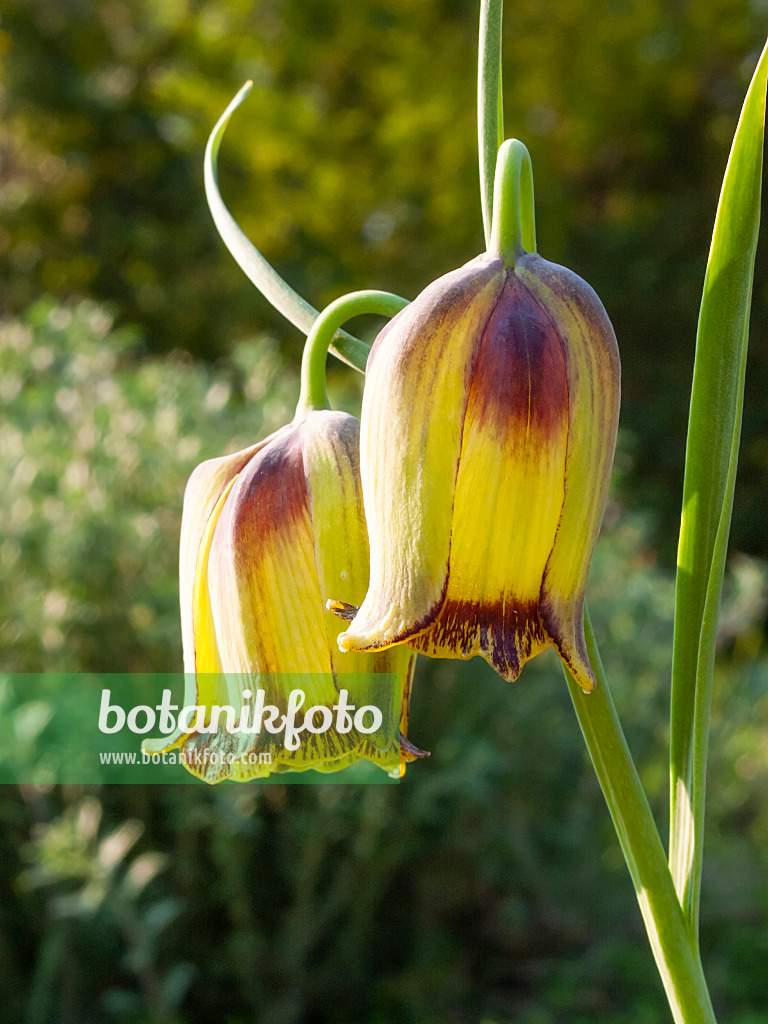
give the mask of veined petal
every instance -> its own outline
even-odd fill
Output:
[[[326,608],[330,598],[350,606],[360,606],[367,590],[369,550],[359,466],[360,422],[353,417],[339,412],[318,411],[309,414],[300,426],[300,431],[322,606]],[[326,636],[335,673],[388,674],[399,680],[398,693],[403,692],[400,725],[403,762],[427,755],[406,741],[408,707],[415,655],[404,646],[371,653],[339,650],[336,643],[340,621],[331,611],[325,611]],[[384,753],[367,744],[363,757],[381,762]],[[345,675],[337,675],[337,688],[345,687]]]
[[[208,563],[213,535],[223,507],[237,478],[236,474],[225,485],[205,523],[200,541],[192,585],[192,595],[190,617],[192,637],[184,639],[185,657],[191,659],[191,667],[185,665],[185,681],[183,707],[198,705],[204,705],[209,708],[217,704],[228,704],[231,695],[223,676],[208,587]],[[189,733],[177,728],[172,734],[156,739],[146,739],[141,746],[147,753],[152,754],[174,749]]]
[[[325,641],[324,614],[316,569],[314,544],[299,430],[295,425],[284,431],[250,461],[238,478],[216,524],[211,550],[208,575],[212,609],[224,673],[331,673],[330,651]]]
[[[357,419],[342,412],[316,411],[310,413],[299,426],[317,573],[322,610],[331,597],[350,605],[360,605],[365,595],[368,577],[368,540],[359,471],[360,424]],[[341,653],[337,648],[338,617],[325,610],[324,631],[333,669],[342,672],[366,671],[370,666],[370,656]]]
[[[272,436],[235,454],[209,460],[196,467],[189,479],[185,492],[183,506],[180,547],[180,595],[184,667],[185,672],[194,673],[193,610],[193,585],[200,544],[208,520],[223,490],[255,454],[271,441]]]
[[[223,671],[211,601],[208,574],[210,555],[213,539],[223,508],[238,478],[238,473],[224,487],[205,526],[200,542],[193,586],[194,671],[198,674],[217,674]],[[198,698],[204,696],[198,692]]]
[[[252,712],[245,720],[246,730],[230,732],[221,727],[212,732],[200,731],[188,735],[181,747],[190,772],[212,784],[228,779],[243,781],[284,772],[301,772],[312,769],[321,772],[335,772],[363,759],[369,760],[391,774],[399,773],[402,757],[398,728],[400,710],[398,686],[385,687],[389,680],[369,673],[338,676],[339,687],[349,689],[348,702],[357,708],[372,703],[382,712],[383,720],[380,730],[370,734],[361,733],[354,725],[349,732],[337,731],[335,723],[319,732],[300,731],[298,746],[293,749],[286,745],[284,731],[273,733],[263,726],[259,730],[247,731],[254,725]],[[318,705],[330,716],[334,716],[334,706],[339,698],[334,677],[326,677],[335,695],[324,702],[308,694],[306,674],[253,675],[245,692],[251,695],[240,703],[252,706],[257,689],[263,690],[263,705],[275,707],[284,715],[289,694],[301,689],[307,695],[295,717],[296,727],[302,731],[304,716],[309,708]],[[249,681],[246,677],[238,674],[241,684]],[[234,719],[239,720],[241,713],[239,709]]]
[[[288,426],[246,452],[202,467],[197,479],[212,493],[215,484],[225,481],[199,537],[192,602],[195,695],[190,695],[189,675],[185,706],[196,704],[210,709],[216,705],[233,707],[237,721],[246,702],[242,692],[265,688],[265,701],[285,712],[290,689],[304,689],[308,706],[333,703],[336,693],[330,670],[330,655],[321,633],[323,615],[316,574],[305,479],[297,429]],[[262,754],[274,762],[283,751],[282,738],[264,731],[259,736],[231,733],[222,727],[212,733],[187,734],[181,746],[191,771],[207,781],[269,775],[270,766],[238,762],[242,754]],[[180,742],[176,735],[167,739],[163,747]]]
[[[469,395],[465,419],[455,496],[448,585],[443,605],[431,627],[409,642],[428,655],[468,658],[480,653],[506,680],[516,679],[524,662],[551,643],[539,614],[539,594],[563,507],[568,415],[568,383],[562,342],[549,316],[512,271],[484,332]]]
[[[201,536],[193,584],[192,616],[193,630],[192,650],[194,671],[185,673],[184,697],[181,708],[202,707],[205,726],[209,724],[215,706],[234,708],[235,720],[239,715],[243,698],[241,693],[252,685],[249,677],[224,675],[211,602],[208,572],[212,543],[222,511],[238,478],[237,474],[226,483],[209,516]],[[191,772],[206,781],[219,781],[225,769],[216,762],[205,760],[194,765],[195,752],[201,749],[200,741],[190,721],[188,730],[178,727],[172,734],[142,741],[142,749],[150,755],[182,747],[182,755],[188,759]],[[220,728],[207,739],[208,753],[225,754],[233,751],[232,738]]]
[[[548,310],[564,340],[569,387],[569,424],[565,474],[565,498],[561,519],[542,584],[540,607],[546,630],[580,686],[587,692],[595,685],[583,635],[583,598],[590,561],[605,510],[617,432],[620,397],[620,364],[615,334],[601,301],[588,284],[568,270],[531,255],[519,261],[517,271],[522,281]]]
[[[302,735],[297,749],[289,749],[281,732],[232,732],[223,726],[214,731],[190,730],[179,742],[189,770],[211,784],[229,778],[242,781],[280,771],[333,771],[366,757],[389,772],[399,772],[403,756],[398,727],[402,711],[399,678],[405,680],[413,654],[404,649],[379,655],[342,655],[336,651],[325,608],[325,589],[330,579],[348,597],[361,600],[367,579],[367,538],[357,471],[359,423],[351,417],[331,412],[314,412],[272,438],[225,487],[214,506],[200,540],[194,587],[194,631],[197,677],[196,704],[232,706],[236,721],[262,688],[265,702],[286,714],[290,692],[301,689],[305,698],[297,721],[313,705],[333,711],[341,688],[349,687],[349,700],[356,706],[374,702],[384,715],[384,727],[371,735],[327,729]]]
[[[443,601],[448,569],[453,499],[467,400],[482,333],[500,294],[504,279],[503,261],[479,259],[433,283],[387,326],[379,337],[369,358],[363,402],[361,441],[361,469],[371,551],[371,576],[366,598],[347,631],[339,636],[339,646],[346,651],[388,647],[423,629]]]
[[[201,540],[195,595],[195,625],[198,701],[210,707],[210,699],[234,707],[236,720],[259,688],[264,690],[264,702],[286,713],[290,691],[301,690],[305,695],[303,709],[317,705],[331,709],[339,696],[332,671],[331,650],[325,635],[324,610],[319,587],[300,426],[292,426],[275,435],[248,463],[220,497]],[[200,732],[188,736],[182,747],[190,770],[212,784],[226,778],[244,780],[282,770],[303,770],[344,759],[363,736],[337,734],[333,729],[303,737],[297,750],[286,748],[283,734],[262,729],[259,733],[233,733],[221,728],[212,733]]]
[[[227,778],[244,780],[283,771],[334,771],[364,758],[392,773],[401,774],[404,762],[425,755],[404,738],[415,654],[404,647],[371,654],[340,654],[335,643],[338,622],[324,607],[331,591],[347,602],[362,602],[368,580],[368,543],[359,473],[359,423],[346,414],[315,411],[247,450],[200,465],[191,476],[185,495],[180,565],[185,666],[184,708],[194,711],[173,734],[143,741],[148,754],[179,748],[188,770],[211,784]],[[324,727],[317,731],[304,730],[295,750],[288,743],[279,720],[289,709],[289,697],[304,696],[296,722],[303,725],[307,708],[320,707],[322,717],[337,710],[341,689],[348,689],[347,702],[357,708],[371,702],[384,714],[384,726],[373,733]],[[249,728],[247,717],[261,701],[277,709],[278,729]]]

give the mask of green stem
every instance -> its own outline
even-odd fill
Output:
[[[262,294],[280,313],[305,334],[310,331],[319,312],[289,286],[240,229],[221,197],[218,180],[218,155],[224,133],[231,116],[251,91],[252,83],[247,81],[230,103],[213,129],[207,143],[204,164],[204,176],[206,196],[214,222],[224,243],[241,268]],[[338,358],[364,373],[369,349],[366,343],[340,330],[334,337],[331,350]]]
[[[700,962],[691,946],[686,925],[653,816],[626,742],[612,699],[588,614],[585,608],[585,633],[590,660],[597,679],[597,688],[590,694],[584,694],[566,670],[566,680],[583,735],[615,827],[632,880],[651,946],[676,1024],[714,1024],[715,1018]]]
[[[503,0],[481,0],[478,67],[478,144],[481,199],[486,246],[490,244],[493,203],[494,177],[497,153],[504,137],[502,96],[503,92],[501,62]]]
[[[498,152],[495,177],[492,229],[488,253],[503,258],[507,266],[514,267],[517,259],[525,252],[536,252],[536,245],[533,178],[530,156],[524,144],[517,139],[504,141]]]
[[[296,414],[297,420],[311,410],[329,408],[326,388],[326,359],[330,344],[342,323],[356,316],[369,314],[392,317],[408,305],[408,300],[387,292],[371,290],[365,290],[348,294],[334,301],[317,317],[308,336],[304,349],[301,368],[301,389]]]

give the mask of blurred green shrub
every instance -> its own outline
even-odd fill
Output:
[[[433,278],[471,258],[482,248],[474,123],[477,4],[446,0],[191,0],[5,0],[0,21],[0,214],[0,302],[6,313],[19,315],[43,292],[62,300],[83,295],[116,303],[118,322],[143,323],[152,351],[184,350],[215,359],[242,338],[279,324],[222,248],[205,210],[201,166],[206,135],[232,95],[249,76],[255,90],[229,130],[222,156],[222,188],[240,223],[284,275],[318,306],[356,288],[384,288],[411,297]],[[634,472],[625,478],[625,499],[657,513],[662,555],[672,561],[697,310],[718,191],[744,90],[768,27],[768,12],[761,0],[716,0],[679,6],[652,0],[515,0],[505,16],[506,131],[526,140],[536,174],[540,245],[545,257],[575,269],[596,288],[617,327],[624,367],[623,424],[634,436]],[[762,512],[768,476],[768,414],[761,392],[768,362],[768,273],[759,254],[740,490],[734,514],[734,541],[740,550],[768,555]],[[289,331],[287,354],[295,356],[300,338]]]
[[[0,562],[4,584],[0,598],[0,639],[2,666],[8,670],[176,671],[180,663],[177,571],[178,529],[183,491],[189,472],[202,459],[238,449],[291,418],[294,376],[277,374],[282,364],[275,340],[261,335],[238,349],[212,373],[179,352],[162,361],[145,359],[135,336],[125,328],[112,332],[112,316],[102,307],[87,301],[68,307],[41,300],[21,320],[0,325],[0,384],[5,418],[0,427],[0,484],[5,499],[0,508]]]

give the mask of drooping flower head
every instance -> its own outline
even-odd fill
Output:
[[[341,689],[349,686],[350,700],[370,697],[372,680],[389,678],[388,706],[381,709],[394,725],[392,742],[385,748],[376,747],[376,738],[353,729],[343,734],[331,729],[304,737],[298,749],[287,749],[282,738],[263,729],[258,733],[192,730],[144,745],[151,752],[180,747],[191,770],[212,783],[228,777],[241,780],[287,770],[335,771],[363,758],[393,773],[419,754],[404,737],[414,655],[404,649],[370,654],[342,654],[336,644],[337,620],[324,609],[329,595],[341,592],[363,599],[368,578],[368,545],[359,476],[359,422],[348,414],[312,409],[265,440],[241,452],[200,464],[191,476],[185,495],[181,542],[180,575],[184,668],[195,688],[184,704],[232,706],[238,717],[258,686],[265,691],[264,702],[285,711],[289,690],[299,688],[306,693],[306,706],[334,707]]]
[[[374,651],[405,643],[428,655],[467,658],[480,654],[506,679],[516,679],[525,661],[552,644],[586,692],[595,682],[583,639],[582,608],[588,568],[605,507],[617,430],[620,368],[615,337],[605,310],[591,287],[574,274],[535,255],[518,251],[512,267],[496,254],[487,254],[432,283],[380,333],[369,357],[362,410],[361,471],[371,550],[371,580],[359,610],[338,599],[331,607],[352,622],[338,640],[343,651]]]

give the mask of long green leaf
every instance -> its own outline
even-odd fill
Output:
[[[698,945],[698,921],[703,843],[707,750],[715,655],[717,621],[730,525],[741,427],[751,293],[760,215],[768,43],[760,58],[741,113],[724,178],[706,272],[698,329],[688,432],[683,503],[677,572],[670,734],[670,866],[694,947]]]
[[[207,144],[204,163],[205,190],[210,210],[220,235],[232,255],[255,286],[276,309],[305,334],[309,334],[319,312],[285,282],[237,225],[220,194],[217,171],[218,155],[224,133],[231,116],[252,89],[252,83],[248,82],[239,91],[224,112],[211,133]],[[335,334],[330,351],[343,361],[364,372],[369,348],[363,341],[341,330]]]

